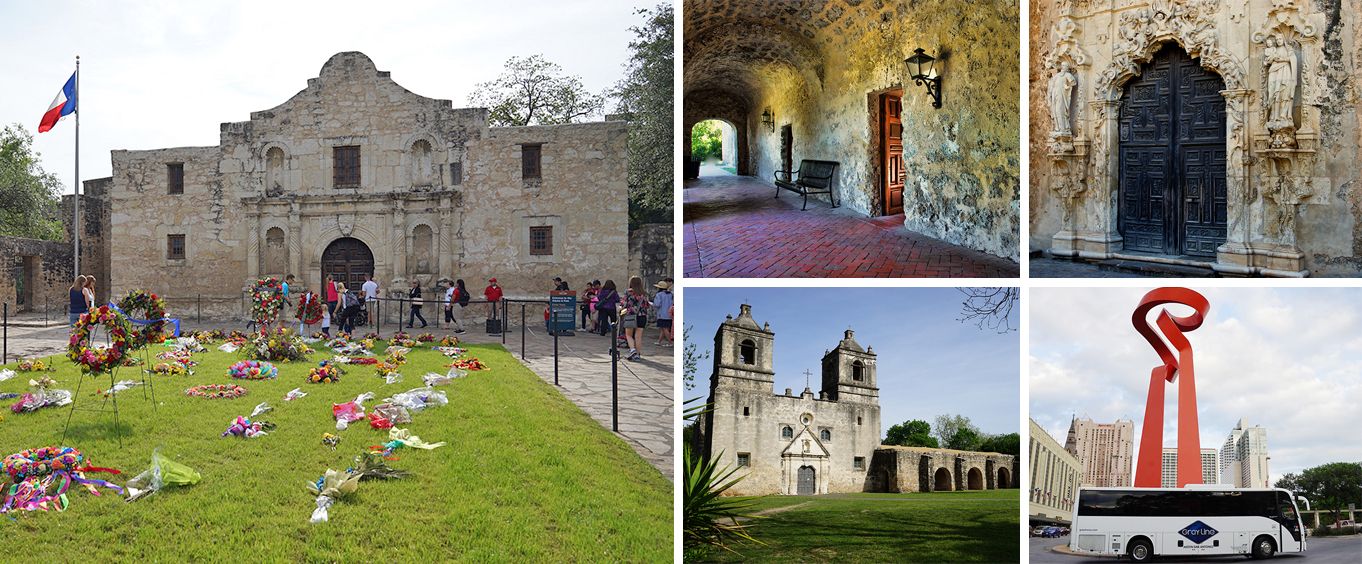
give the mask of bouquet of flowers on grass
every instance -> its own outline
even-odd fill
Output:
[[[129,367],[142,365],[144,362],[142,358],[133,356],[126,356],[121,360],[121,365],[125,367]]]
[[[193,397],[199,397],[209,399],[232,399],[240,397],[248,393],[247,389],[239,385],[231,384],[208,384],[206,385],[195,386],[185,390],[185,395]]]
[[[156,363],[152,368],[151,373],[159,375],[191,375],[193,372],[183,365],[174,362],[164,363]]]
[[[401,365],[387,360],[376,363],[375,368],[376,374],[381,377],[388,378],[398,373]]]
[[[469,371],[477,371],[486,370],[487,366],[481,361],[475,357],[467,357],[463,358],[455,359],[448,367]]]
[[[203,343],[213,343],[224,340],[228,337],[222,330],[204,330],[193,333],[193,336],[199,341]]]
[[[252,341],[250,345],[246,347],[248,358],[253,360],[272,361],[297,361],[306,360],[306,356],[314,351],[304,343],[297,333],[289,329],[280,328],[271,333],[263,332]]]
[[[265,435],[276,428],[275,424],[263,421],[253,421],[243,416],[238,416],[221,435],[223,437],[233,436],[247,438],[254,438]]]
[[[375,339],[371,338],[365,338],[360,341],[361,348],[364,350],[373,350],[375,343]]]
[[[227,372],[228,376],[235,379],[247,379],[252,380],[273,379],[277,377],[278,373],[277,367],[268,362],[253,360],[244,360],[237,362],[230,366]]]
[[[189,351],[183,350],[172,350],[163,352],[157,354],[157,358],[163,360],[167,360],[181,365],[187,368],[198,365],[196,361],[192,360],[192,355]]]
[[[416,336],[416,341],[423,343],[431,342],[435,340],[435,336],[431,333],[423,333]]]
[[[370,332],[366,334],[362,337],[366,340],[374,340],[378,338],[378,334],[375,332]]]
[[[30,372],[55,371],[55,367],[49,364],[45,361],[41,359],[25,359],[20,361],[16,367],[17,371],[22,372]]]
[[[443,337],[439,341],[439,345],[443,347],[454,347],[458,345],[460,341],[457,336],[448,335]]]
[[[391,339],[394,341],[402,340],[406,340],[410,339],[410,335],[403,331],[399,331],[392,335]]]
[[[308,376],[308,382],[313,383],[335,383],[340,381],[340,376],[344,373],[339,365],[328,361],[321,361],[318,366],[311,369]]]
[[[307,484],[308,491],[317,496],[315,509],[309,521],[313,523],[329,521],[328,510],[335,500],[348,496],[356,491],[361,480],[377,478],[384,479],[394,479],[406,476],[407,472],[391,468],[382,457],[368,452],[356,457],[352,467],[343,472],[327,468],[325,473],[314,482]]]
[[[11,406],[11,410],[14,414],[31,412],[44,407],[57,407],[66,405],[71,403],[73,394],[68,390],[56,390],[52,389],[57,383],[50,378],[45,376],[36,380],[30,380],[29,384],[33,391],[19,396],[19,401]]]
[[[349,360],[349,364],[364,365],[374,365],[379,363],[379,359],[372,357],[350,357]]]

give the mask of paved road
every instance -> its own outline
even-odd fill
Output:
[[[1362,561],[1362,534],[1345,537],[1312,537],[1307,540],[1307,553],[1281,554],[1271,561],[1292,564],[1355,564]],[[1062,564],[1113,564],[1118,560],[1113,557],[1093,557],[1059,553],[1052,550],[1053,547],[1068,543],[1068,537],[1059,539],[1032,537],[1030,541],[1029,552],[1029,561],[1033,564],[1049,563]],[[1197,563],[1244,562],[1245,556],[1208,556],[1182,559],[1160,558],[1156,562],[1163,563],[1186,562]]]

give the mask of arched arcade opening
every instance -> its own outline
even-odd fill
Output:
[[[949,471],[945,468],[939,468],[935,471],[934,480],[933,491],[953,491],[953,482]]]
[[[985,489],[983,472],[977,468],[970,468],[967,474],[967,490],[981,490]]]

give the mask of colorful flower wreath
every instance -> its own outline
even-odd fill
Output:
[[[460,341],[457,336],[449,336],[447,335],[440,339],[439,346],[448,347],[453,347],[458,345]]]
[[[323,315],[322,300],[314,293],[309,291],[305,293],[300,297],[296,313],[296,317],[300,319],[306,325],[313,325],[322,321]]]
[[[57,447],[53,446],[22,451],[8,456],[4,459],[3,466],[5,471],[9,476],[12,482],[18,483],[29,477],[44,476],[55,472],[76,470],[83,458],[80,451],[70,447]]]
[[[154,293],[149,293],[143,290],[132,290],[116,304],[125,314],[136,319],[140,313],[140,318],[151,322],[134,329],[128,338],[130,350],[137,350],[149,343],[159,343],[165,340],[164,330],[166,323],[166,305],[163,299]]]
[[[157,354],[157,359],[166,360],[182,365],[186,368],[196,366],[198,363],[192,359],[192,353],[187,350],[179,349],[178,350],[164,351]]]
[[[244,387],[233,384],[209,384],[205,385],[195,386],[185,390],[186,395],[193,397],[199,397],[211,399],[233,399],[244,395],[248,392]]]
[[[256,281],[251,290],[252,304],[251,317],[262,329],[266,325],[273,324],[278,318],[284,302],[281,283],[277,278],[267,277]]]
[[[245,348],[247,357],[254,360],[271,361],[298,361],[306,359],[306,355],[314,352],[302,339],[297,333],[289,329],[280,328],[272,333],[263,332],[255,338],[249,346]]]
[[[106,372],[120,365],[127,349],[129,336],[134,332],[126,317],[106,305],[80,316],[73,329],[68,345],[68,359],[81,366],[83,373],[98,374]],[[90,329],[97,324],[105,326],[111,343],[109,347],[90,347]]]
[[[50,365],[41,359],[26,359],[19,362],[16,367],[16,370],[20,372],[30,372],[55,371],[55,366]]]
[[[339,365],[328,361],[322,361],[319,366],[311,369],[308,376],[308,382],[313,383],[335,383],[340,381],[340,377],[343,373]]]
[[[431,342],[435,340],[435,336],[431,333],[423,333],[416,336],[416,341],[424,343]]]
[[[468,357],[466,358],[456,359],[448,366],[450,367],[470,371],[477,371],[486,370],[487,366],[481,361],[474,357]]]
[[[227,374],[232,378],[239,379],[259,380],[276,378],[278,374],[278,368],[268,362],[252,360],[244,360],[235,363],[229,367]]]

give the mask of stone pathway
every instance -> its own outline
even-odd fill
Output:
[[[962,277],[1019,278],[1019,264],[909,231],[903,225],[903,215],[868,218],[843,208],[832,209],[826,202],[811,200],[807,211],[801,211],[802,197],[784,190],[777,200],[774,187],[752,177],[732,176],[709,176],[686,181],[684,192],[684,270],[688,277]]]
[[[658,330],[650,329],[645,332],[645,343],[642,361],[620,361],[618,378],[619,400],[619,436],[669,480],[673,480],[674,454],[673,348],[653,346]],[[559,372],[560,391],[606,429],[611,429],[611,369],[607,337],[581,332],[572,337],[560,337]],[[8,329],[8,351],[9,363],[18,358],[63,354],[69,334],[67,326],[35,327],[11,325]],[[542,327],[530,325],[526,333],[526,358],[523,363],[548,383],[553,384],[553,339],[545,334]],[[213,322],[200,323],[184,322],[182,331],[243,329],[239,323]],[[471,329],[458,337],[472,343],[502,343],[502,338]],[[505,347],[515,358],[520,359],[520,329],[513,326],[507,336]],[[451,334],[447,331],[437,331],[433,326],[427,329],[437,335]],[[385,336],[392,331],[385,328]]]
[[[1035,257],[1029,260],[1028,269],[1030,278],[1134,278],[1157,277],[1152,274],[1142,274],[1123,270],[1105,269],[1095,264],[1086,262],[1061,259]]]

